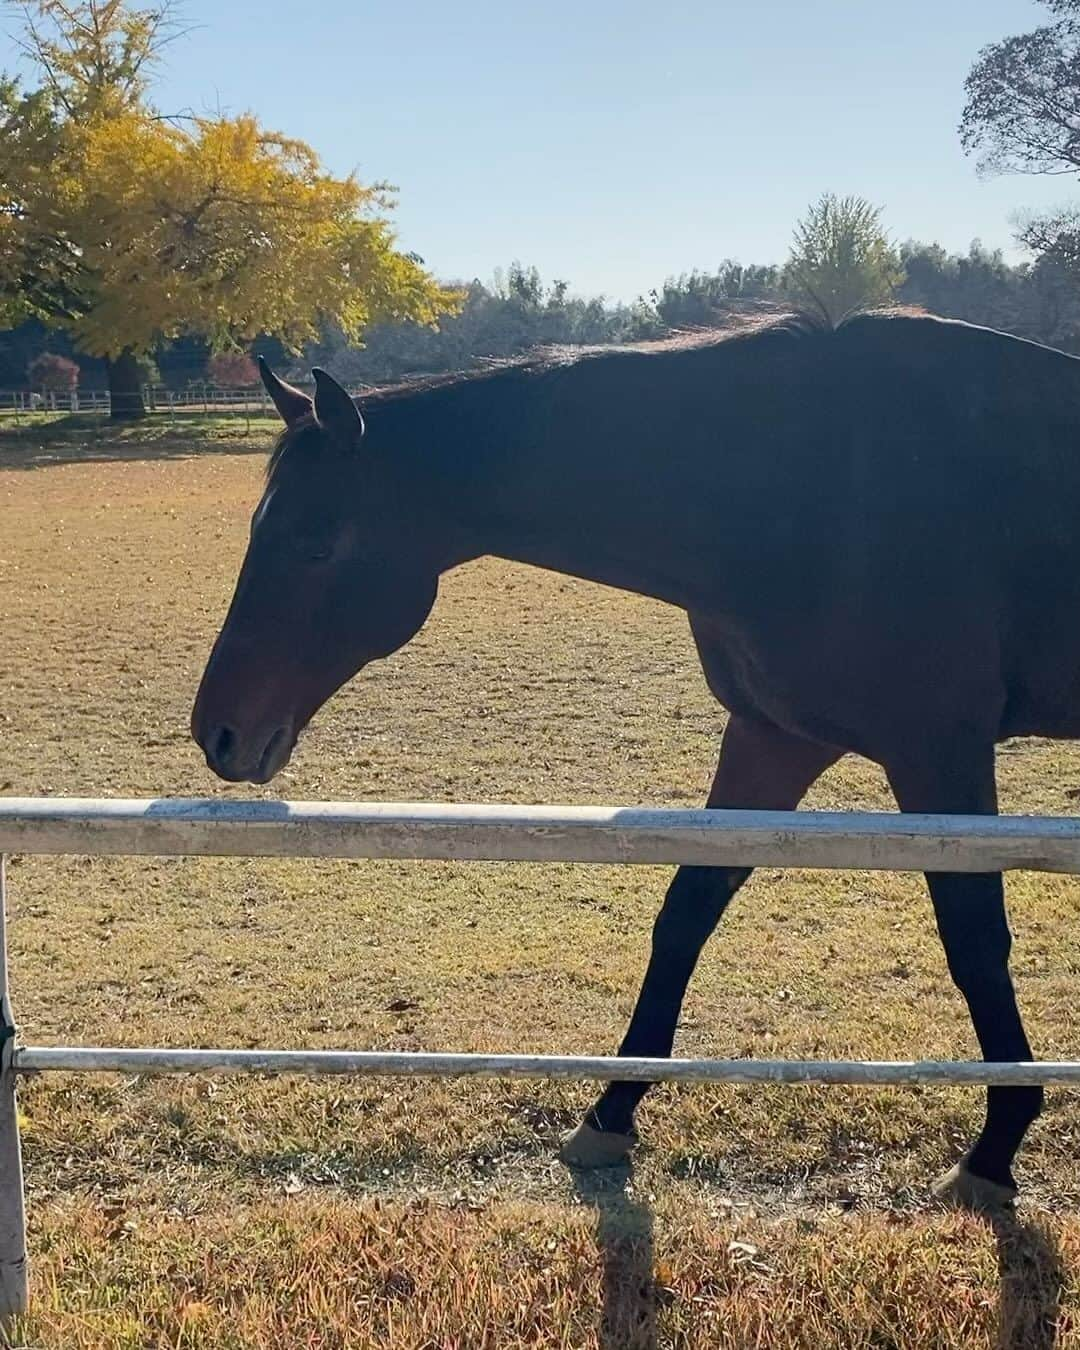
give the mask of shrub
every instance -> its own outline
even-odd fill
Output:
[[[56,354],[45,352],[40,354],[28,364],[27,373],[32,388],[45,392],[70,394],[77,388],[80,370],[78,364],[69,358]]]
[[[259,380],[257,368],[249,355],[243,352],[222,352],[212,355],[207,363],[207,375],[210,382],[220,386],[231,387],[236,386],[245,387],[257,384]]]

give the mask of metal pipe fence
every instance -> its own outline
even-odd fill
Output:
[[[19,853],[92,855],[206,855],[659,864],[978,872],[1020,869],[1080,874],[1080,820],[1051,817],[1004,817],[611,808],[153,799],[0,798],[0,1320],[22,1313],[27,1303],[26,1225],[16,1094],[18,1075],[44,1072],[189,1073],[193,1072],[516,1077],[605,1081],[874,1085],[937,1084],[1080,1085],[1080,1063],[1017,1063],[725,1060],[457,1053],[22,1046],[8,994],[3,855]]]

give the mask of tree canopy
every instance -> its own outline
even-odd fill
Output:
[[[169,119],[146,103],[146,80],[167,29],[168,10],[133,9],[121,0],[43,0],[25,7],[25,48],[39,67],[40,87],[25,92],[13,78],[0,83],[0,130],[6,151],[0,170],[0,312],[11,322],[31,316],[68,328],[81,351],[115,360],[149,351],[162,340],[196,333],[217,347],[271,333],[297,349],[330,321],[353,339],[371,322],[395,318],[430,324],[458,300],[428,274],[419,259],[398,249],[388,217],[393,190],[329,174],[311,147],[262,126],[254,116]]]
[[[1080,174],[1080,0],[1041,0],[1054,19],[1035,30],[988,45],[979,54],[965,83],[966,99],[960,125],[961,142],[966,152],[977,156],[980,172],[1052,175]],[[1080,274],[1080,207],[1069,206],[1057,211],[1021,218],[1017,237],[1038,256],[1048,258],[1074,274]]]
[[[1080,208],[1025,219],[1020,236],[1035,252],[1035,262],[1014,264],[974,243],[966,254],[950,254],[933,243],[890,244],[877,209],[862,198],[823,195],[799,222],[786,266],[731,261],[669,278],[630,305],[574,295],[565,280],[543,281],[536,268],[514,263],[488,283],[439,284],[416,257],[398,248],[391,228],[392,189],[328,174],[311,147],[262,126],[254,116],[196,118],[164,114],[149,102],[155,60],[179,29],[168,3],[141,9],[126,0],[35,0],[21,6],[24,50],[37,70],[36,88],[0,75],[0,329],[0,385],[23,383],[29,362],[43,353],[77,359],[86,383],[101,383],[103,361],[113,388],[121,365],[135,391],[152,354],[169,387],[226,375],[227,364],[207,370],[213,352],[238,354],[253,343],[279,366],[289,358],[328,365],[343,379],[368,384],[515,355],[539,345],[631,341],[677,329],[726,324],[743,310],[806,304],[835,321],[855,307],[894,299],[1080,351]],[[961,136],[985,172],[1080,172],[1080,0],[1042,0],[1049,21],[1037,31],[985,47],[969,75]]]
[[[1069,174],[1080,170],[1080,0],[1042,0],[1047,9],[1058,16],[1056,20],[1029,33],[1008,37],[982,49],[965,81],[966,100],[960,123],[960,138],[965,151],[978,156],[980,169],[987,173]]]
[[[827,192],[814,204],[796,226],[791,252],[783,274],[786,290],[798,301],[818,311],[833,324],[858,307],[882,304],[892,299],[903,277],[897,254],[889,242],[880,221],[880,209],[855,195],[841,198]]]

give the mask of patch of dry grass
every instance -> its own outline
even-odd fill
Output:
[[[569,1209],[517,1202],[471,1208],[434,1202],[341,1204],[296,1197],[277,1203],[188,1218],[83,1205],[52,1216],[39,1237],[34,1343],[43,1349],[163,1346],[216,1350],[393,1346],[395,1350],[429,1350],[433,1347],[572,1347],[576,1350],[648,1350],[659,1345],[721,1350],[767,1345],[797,1350],[862,1347],[1043,1347],[1080,1345],[1079,1230],[1075,1224],[993,1225],[954,1216],[938,1220],[804,1219],[768,1224],[740,1215],[712,1221],[666,1209],[654,1211],[620,1192]]]
[[[677,1295],[648,1294],[666,1345],[987,1345],[1003,1301],[993,1233],[922,1212],[926,1180],[968,1142],[980,1110],[976,1092],[866,1089],[662,1089],[647,1102],[632,1206],[586,1207],[551,1155],[557,1134],[588,1103],[588,1089],[548,1084],[43,1079],[22,1092],[38,1299],[32,1333],[45,1345],[366,1345],[401,1303],[394,1345],[588,1345],[599,1333],[605,1251],[655,1211],[652,1258],[669,1269]],[[26,1039],[37,1043],[212,1044],[608,1052],[618,1043],[635,996],[668,869],[190,859],[23,859],[9,868],[14,999]],[[723,721],[695,665],[684,617],[668,608],[559,577],[485,561],[447,577],[433,621],[408,650],[363,676],[322,713],[275,792],[295,798],[694,804],[706,790]],[[235,794],[208,775],[186,733],[190,700],[235,575],[262,467],[257,455],[175,457],[135,443],[124,456],[0,470],[0,792],[82,795]],[[761,872],[707,950],[686,1005],[680,1053],[883,1058],[971,1056],[974,1038],[943,964],[921,881],[888,875]],[[1039,1055],[1080,1059],[1075,1008],[1080,956],[1077,880],[1019,875],[1010,879],[1018,990]],[[1025,1149],[1019,1174],[1032,1209],[1076,1209],[1077,1099],[1057,1090]],[[1005,810],[1069,812],[1080,775],[1078,747],[1037,742],[1006,746],[999,761]],[[408,1299],[353,1301],[399,1215],[416,1286]],[[848,759],[814,791],[813,806],[891,807],[877,769]],[[727,1258],[732,1204],[750,1206],[768,1226],[769,1274]],[[524,1252],[534,1231],[553,1245],[549,1266],[501,1292],[501,1239]],[[1048,1243],[1073,1259],[1080,1229],[1069,1215],[1047,1222]],[[135,1226],[106,1242],[101,1225],[122,1212]],[[209,1310],[182,1314],[188,1279]],[[298,1281],[318,1252],[322,1277]],[[1034,1275],[1029,1312],[1046,1304]]]
[[[101,460],[181,457],[218,452],[231,453],[264,450],[281,425],[275,418],[238,413],[184,411],[179,413],[157,412],[142,421],[113,423],[103,414],[22,413],[18,417],[0,412],[0,467],[31,468],[60,463],[86,463]]]

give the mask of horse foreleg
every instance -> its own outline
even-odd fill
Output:
[[[653,929],[651,956],[630,1025],[618,1052],[620,1056],[669,1057],[685,993],[700,953],[736,891],[750,875],[750,869],[685,866],[676,871]],[[707,804],[710,808],[779,810],[794,809],[815,779],[840,757],[840,750],[800,739],[770,726],[732,717],[724,734],[718,766]],[[565,1163],[581,1167],[611,1165],[621,1161],[636,1142],[632,1117],[651,1083],[616,1081],[609,1085],[578,1127],[564,1138],[559,1155]]]

